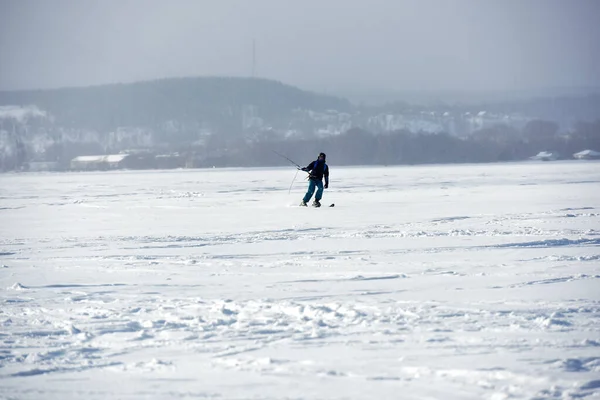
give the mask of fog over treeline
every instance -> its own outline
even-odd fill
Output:
[[[74,157],[125,153],[145,156],[134,168],[275,166],[287,163],[271,151],[282,152],[302,163],[324,150],[330,162],[337,165],[402,164],[509,161],[526,159],[542,151],[551,151],[566,159],[584,149],[600,150],[600,95],[533,98],[524,100],[462,105],[454,104],[414,105],[403,101],[370,106],[353,103],[343,98],[315,93],[272,80],[247,78],[198,77],[157,80],[126,84],[30,91],[0,91],[0,167],[3,171],[28,169],[36,163],[51,162],[54,169],[68,170]]]
[[[600,85],[600,0],[489,0],[355,0],[254,1],[157,0],[0,0],[0,171],[112,168],[157,168],[278,165],[287,163],[270,150],[277,150],[300,162],[325,151],[331,164],[403,164],[439,162],[488,162],[526,159],[543,151],[552,152],[552,158],[571,158],[573,153],[587,149],[600,151],[597,141]]]

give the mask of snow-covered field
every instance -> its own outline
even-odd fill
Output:
[[[369,168],[339,168],[332,164],[330,189],[325,191],[324,204],[336,203],[335,208],[297,208],[307,184],[300,179],[287,194],[295,169],[212,170],[0,175],[0,399],[135,399],[208,398],[237,399],[495,399],[600,398],[600,162],[560,162],[481,165]]]

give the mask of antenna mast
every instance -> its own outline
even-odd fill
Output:
[[[253,38],[252,51],[252,78],[255,78],[255,72],[256,58],[255,41]]]

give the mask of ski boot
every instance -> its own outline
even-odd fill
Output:
[[[313,207],[321,207],[321,203],[317,200],[314,200],[314,202],[312,204]]]

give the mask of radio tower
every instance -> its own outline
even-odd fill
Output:
[[[252,51],[252,78],[255,78],[255,74],[256,56],[255,45],[255,41],[253,38]]]

